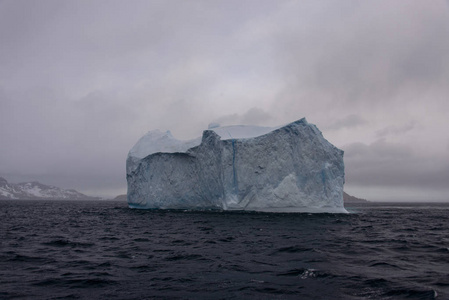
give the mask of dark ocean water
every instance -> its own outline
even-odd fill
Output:
[[[50,201],[0,201],[0,299],[254,299],[449,299],[449,204],[381,204],[359,205],[347,208],[353,213],[346,215],[322,214],[284,214],[224,212],[160,211],[131,210],[124,202]]]

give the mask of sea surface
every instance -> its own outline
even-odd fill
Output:
[[[396,204],[374,203],[349,205],[350,214],[286,214],[237,212],[147,211],[130,209],[125,202],[103,201],[10,201],[0,201],[0,299],[449,299],[449,204]]]

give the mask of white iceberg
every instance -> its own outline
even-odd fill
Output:
[[[202,209],[243,210],[273,212],[315,212],[346,213],[343,204],[344,167],[343,152],[327,141],[315,125],[308,123],[305,118],[287,125],[274,128],[242,125],[221,127],[214,124],[204,131],[202,138],[185,141],[176,140],[170,132],[152,131],[143,136],[129,152],[127,160],[128,203],[131,208],[152,209]]]

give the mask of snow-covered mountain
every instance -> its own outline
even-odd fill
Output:
[[[95,200],[100,198],[87,196],[72,189],[68,190],[63,189],[53,186],[45,185],[35,181],[31,182],[17,183],[19,184],[8,183],[4,178],[0,177],[0,200],[11,199],[23,199],[21,200],[30,199],[39,199],[60,200],[64,199],[69,200]]]

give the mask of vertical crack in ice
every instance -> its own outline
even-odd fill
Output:
[[[321,172],[321,178],[323,186],[323,191],[326,197],[328,197],[328,195],[326,187],[326,166],[327,168],[326,163],[323,167],[322,171]]]
[[[235,152],[236,154],[235,145],[235,140],[232,136],[228,130],[226,130],[231,139],[233,151],[233,184],[234,192],[237,196],[238,192],[238,187],[236,175],[235,158]]]
[[[235,152],[236,154],[235,145],[235,140],[233,139],[232,138],[233,155],[233,180],[234,190],[237,195],[238,193],[238,187],[236,175],[235,158]]]

